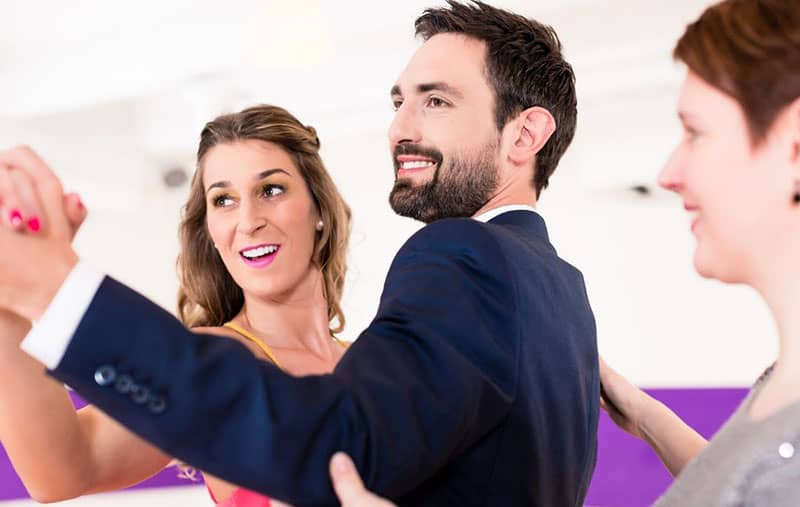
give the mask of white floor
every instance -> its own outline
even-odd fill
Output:
[[[213,504],[204,486],[182,486],[126,491],[92,495],[73,500],[51,504],[48,505],[68,507],[156,507],[211,507]],[[0,502],[1,507],[29,507],[42,505],[30,500],[16,500],[14,501]]]

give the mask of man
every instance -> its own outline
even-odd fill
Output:
[[[370,489],[403,505],[582,505],[595,462],[599,390],[594,322],[580,272],[560,259],[549,242],[544,222],[533,207],[574,134],[576,106],[573,72],[561,56],[559,40],[549,27],[479,2],[464,4],[450,2],[448,7],[426,11],[415,24],[424,41],[391,91],[396,113],[389,135],[397,179],[389,200],[396,212],[428,223],[401,248],[390,267],[376,317],[330,375],[295,378],[257,360],[238,344],[188,332],[170,315],[114,280],[93,273],[72,251],[61,210],[50,204],[44,221],[52,228],[26,236],[2,229],[0,239],[9,253],[0,262],[0,304],[37,323],[22,346],[46,365],[54,377],[72,386],[91,402],[165,452],[221,478],[300,506],[333,505],[336,497],[327,476],[328,458],[339,450],[349,453]],[[30,172],[46,203],[61,202],[57,181],[31,153],[17,149],[0,157],[0,163]],[[137,399],[115,388],[109,378],[123,374],[149,395]],[[71,315],[54,324],[51,315]],[[11,296],[13,286],[26,289]]]

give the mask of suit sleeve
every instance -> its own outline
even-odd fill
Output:
[[[190,333],[172,316],[133,291],[109,278],[105,280],[84,316],[58,368],[51,373],[81,393],[89,401],[167,453],[208,472],[245,487],[300,506],[337,505],[328,476],[328,459],[339,449],[351,454],[368,487],[385,496],[397,497],[413,489],[496,426],[506,416],[516,393],[518,330],[513,326],[514,294],[502,257],[478,222],[456,218],[425,227],[405,244],[390,267],[377,315],[330,375],[293,377],[260,360],[234,340]]]

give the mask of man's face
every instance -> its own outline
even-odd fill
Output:
[[[487,81],[485,67],[486,46],[483,42],[457,34],[439,34],[429,39],[414,55],[393,88],[391,94],[396,113],[389,130],[389,138],[395,170],[395,183],[390,195],[390,204],[396,213],[428,223],[441,218],[473,216],[491,197],[498,187],[499,147],[500,136],[494,120],[494,94]]]

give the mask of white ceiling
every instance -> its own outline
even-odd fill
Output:
[[[293,93],[314,92],[318,108],[333,103],[338,108],[351,106],[359,93],[367,93],[370,100],[385,100],[385,90],[416,43],[412,38],[412,21],[431,1],[308,0],[288,2],[245,0],[225,3],[189,0],[124,2],[85,0],[66,3],[53,0],[0,5],[4,27],[0,48],[0,117],[46,114],[103,102],[160,93],[166,86],[214,87],[216,93],[274,94],[289,99]],[[621,0],[517,1],[496,2],[551,24],[558,30],[579,76],[581,91],[587,99],[661,82],[670,75],[668,53],[685,22],[707,4],[707,0]]]

